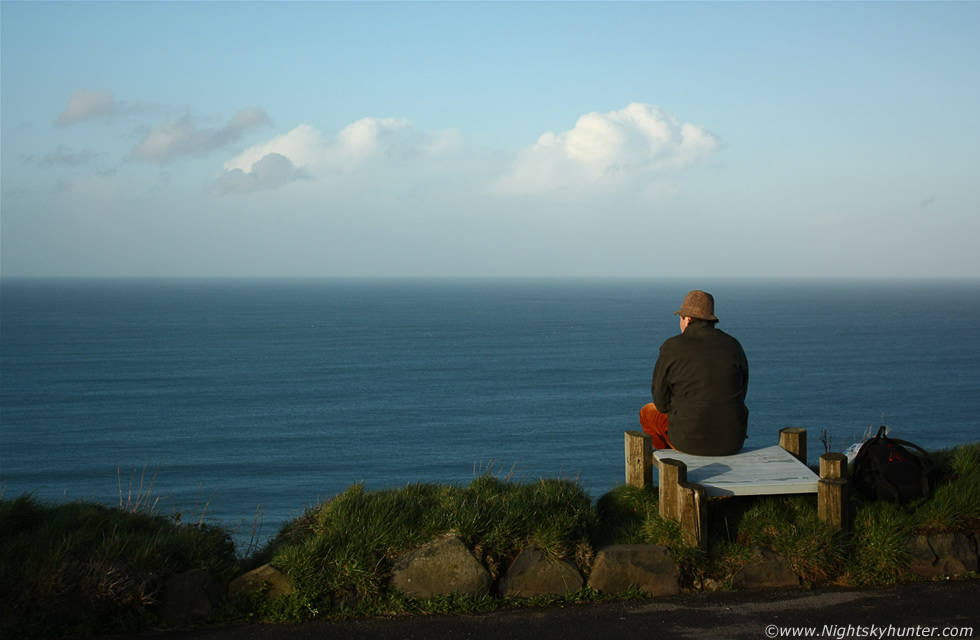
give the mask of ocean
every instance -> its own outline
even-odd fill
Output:
[[[595,499],[624,481],[624,430],[638,429],[637,412],[649,400],[652,368],[661,342],[679,331],[676,311],[688,289],[701,288],[715,294],[719,327],[741,340],[749,360],[749,445],[775,444],[781,427],[806,427],[811,462],[826,449],[839,451],[883,423],[897,436],[934,450],[977,441],[980,406],[980,281],[643,279],[549,280],[390,279],[284,280],[4,279],[0,284],[0,490],[6,500],[28,492],[45,501],[91,500],[114,506],[148,494],[162,514],[225,526],[241,544],[260,522],[262,539],[315,505],[360,482],[370,490],[424,483],[464,484],[486,472],[524,482],[550,476],[575,480]]]

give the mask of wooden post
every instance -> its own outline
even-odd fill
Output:
[[[847,457],[841,453],[824,453],[820,459],[820,479],[818,483],[818,517],[846,531],[849,527],[848,510],[847,469]]]
[[[702,485],[687,482],[687,468],[685,463],[673,459],[665,458],[659,460],[659,512],[661,517],[679,523],[683,541],[702,550],[707,550],[707,491]]]
[[[660,459],[659,464],[659,513],[661,518],[680,522],[680,510],[678,504],[678,488],[681,483],[687,484],[687,468],[685,463],[672,459]]]
[[[678,520],[680,524],[682,539],[689,544],[706,552],[708,543],[707,528],[707,491],[703,486],[694,483],[684,482],[677,487],[678,508],[680,512]]]
[[[779,446],[786,450],[799,460],[805,465],[807,464],[807,447],[806,430],[799,427],[789,427],[779,430]]]
[[[642,488],[652,484],[652,440],[651,436],[641,431],[625,431],[626,480],[626,485]]]
[[[820,478],[846,478],[847,470],[847,456],[841,453],[826,453],[820,456]]]

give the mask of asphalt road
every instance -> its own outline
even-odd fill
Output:
[[[687,640],[791,638],[796,637],[839,638],[947,637],[980,638],[980,580],[926,582],[876,589],[764,590],[679,595],[625,603],[588,604],[460,616],[387,617],[344,621],[317,621],[294,625],[256,625],[171,631],[130,636],[142,640],[458,640],[563,640],[583,638],[598,640]]]

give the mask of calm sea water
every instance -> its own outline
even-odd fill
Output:
[[[652,368],[661,341],[678,331],[675,312],[688,289],[698,287],[715,293],[721,328],[740,338],[750,361],[750,444],[775,444],[780,427],[807,427],[811,461],[825,450],[819,436],[825,431],[839,451],[876,425],[889,424],[894,434],[932,449],[977,441],[980,406],[980,281],[866,282],[862,281],[494,280],[312,280],[306,281],[4,280],[0,289],[0,482],[7,498],[27,492],[51,501],[86,499],[115,505],[137,491],[141,477],[162,511],[219,523],[247,538],[258,511],[266,537],[307,508],[361,481],[369,490],[421,482],[464,484],[487,470],[525,480],[557,476],[576,479],[595,499],[624,480],[623,431],[638,428],[637,411],[648,399]]]

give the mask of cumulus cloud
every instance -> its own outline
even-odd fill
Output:
[[[309,125],[303,124],[284,134],[277,136],[266,142],[255,145],[249,148],[224,164],[224,170],[229,171],[238,169],[244,172],[249,172],[255,163],[270,154],[277,154],[289,160],[294,165],[298,167],[305,167],[310,165],[321,153],[324,144],[322,134]]]
[[[291,181],[310,178],[315,176],[348,179],[377,165],[385,165],[388,171],[409,171],[417,169],[419,161],[449,153],[458,147],[458,138],[455,132],[423,132],[409,121],[402,119],[369,117],[358,120],[345,127],[335,136],[325,135],[308,124],[301,125],[286,133],[249,148],[224,164],[224,171],[216,180],[216,185],[222,192],[245,191],[266,188],[278,188]],[[292,171],[275,172],[275,179],[260,165],[274,155],[277,168],[285,168],[283,161],[288,162]]]
[[[573,129],[559,134],[548,132],[542,135],[535,144],[519,153],[507,174],[494,185],[496,193],[511,195],[543,194],[592,187],[619,186],[641,178],[647,178],[674,169],[683,168],[710,156],[720,148],[720,140],[698,125],[683,122],[654,105],[634,103],[621,110],[605,113],[594,112],[581,116]]]
[[[350,167],[360,164],[380,162],[398,166],[409,166],[418,161],[440,156],[450,153],[459,147],[458,133],[452,130],[429,132],[420,130],[411,122],[405,119],[368,117],[355,121],[340,131],[327,150],[326,161],[336,167]]]
[[[616,112],[583,114],[572,129],[561,133],[547,132],[503,166],[482,155],[456,153],[464,146],[455,131],[424,131],[406,119],[368,117],[350,123],[334,135],[324,134],[307,123],[252,147],[225,162],[223,173],[215,179],[214,186],[222,193],[243,192],[279,188],[298,180],[316,179],[321,189],[341,190],[404,191],[435,183],[457,185],[465,182],[478,189],[498,195],[580,194],[590,189],[608,193],[610,189],[641,188],[644,193],[658,195],[675,192],[668,177],[673,172],[709,157],[720,148],[720,140],[701,126],[683,122],[654,105],[634,103]]]
[[[276,189],[292,181],[310,179],[310,175],[305,170],[295,167],[289,159],[279,153],[268,153],[252,165],[248,171],[236,168],[223,172],[216,181],[217,188],[223,193],[240,192],[249,192],[266,189]]]
[[[247,130],[270,123],[268,116],[261,109],[253,108],[240,111],[223,127],[215,129],[200,129],[194,119],[188,115],[159,125],[147,133],[131,152],[131,157],[136,160],[159,163],[167,162],[181,156],[203,155],[238,141]]]
[[[418,130],[409,120],[389,118],[382,119],[372,118],[363,118],[345,127],[337,136],[335,152],[341,161],[356,163],[370,158],[402,160],[409,160],[423,154],[427,143],[426,134]]]

